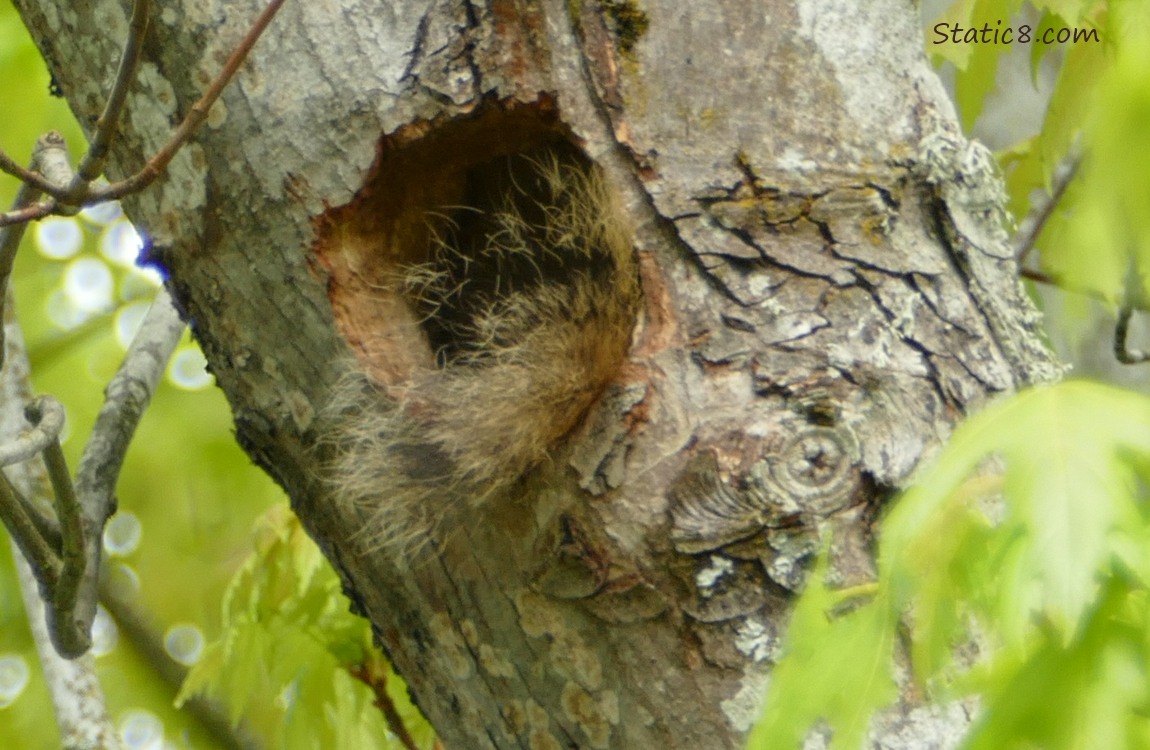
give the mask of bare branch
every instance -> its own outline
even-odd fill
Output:
[[[184,326],[166,289],[160,288],[127,352],[119,369],[105,389],[105,400],[79,463],[76,476],[77,493],[86,507],[111,511],[113,490],[128,446],[140,419],[184,330]]]
[[[25,186],[33,188],[41,192],[47,192],[57,189],[54,185],[39,173],[23,167],[18,164],[0,148],[0,170],[19,179]]]
[[[73,615],[79,590],[85,577],[86,560],[84,553],[86,536],[99,535],[102,527],[87,524],[77,499],[58,438],[58,429],[42,453],[52,489],[61,538],[60,555],[63,565],[59,578],[52,590],[52,606],[48,611],[50,633],[59,653],[70,658],[81,655],[87,651],[91,644],[90,628],[78,623]],[[51,397],[44,396],[26,406],[25,415],[37,427],[46,416],[54,414],[59,425],[63,425],[63,407]]]
[[[23,169],[0,150],[0,170],[18,177],[35,192],[18,208],[0,215],[0,227],[29,222],[56,213],[73,213],[82,207],[120,198],[145,188],[157,179],[206,118],[212,106],[232,79],[285,0],[273,0],[265,7],[205,93],[193,106],[168,143],[138,172],[122,181],[101,187],[93,187],[92,180],[101,175],[126,99],[127,93],[139,62],[142,45],[148,24],[148,0],[135,0],[130,25],[130,33],[122,55],[116,79],[88,150],[76,172],[68,168],[66,180],[53,170],[42,168]],[[38,193],[49,195],[49,200],[34,204]]]
[[[119,369],[105,390],[105,400],[79,462],[75,482],[75,491],[82,509],[85,528],[83,575],[77,590],[71,620],[77,630],[87,634],[95,617],[101,552],[102,528],[115,509],[114,490],[129,443],[184,328],[166,290],[161,289],[132,342]]]
[[[61,405],[53,399],[46,397],[41,399],[39,415],[34,419],[30,418],[34,425],[32,429],[16,439],[0,447],[0,467],[29,460],[41,452],[57,439],[64,425],[64,411]]]
[[[40,595],[46,584],[45,578],[34,578],[22,555],[16,555],[26,609],[44,675],[50,689],[64,747],[120,748],[115,733],[108,718],[101,691],[95,675],[91,655],[72,661],[61,657],[52,644]],[[17,436],[26,424],[21,405],[31,400],[28,363],[22,335],[9,299],[5,307],[6,347],[6,363],[0,375],[0,440]],[[51,493],[43,465],[36,460],[8,467],[5,473],[14,488],[30,502],[23,507],[48,499]]]
[[[102,690],[95,672],[94,657],[88,655],[72,660],[63,658],[55,651],[47,633],[43,604],[36,590],[36,581],[21,554],[14,554],[26,612],[44,677],[50,693],[58,726],[60,730],[61,748],[98,748],[102,750],[119,750],[121,746],[107,710]],[[22,466],[37,466],[33,463]]]
[[[192,136],[206,118],[212,106],[238,70],[254,45],[280,8],[285,0],[271,0],[254,22],[251,28],[226,62],[220,73],[200,99],[192,108],[168,143],[135,175],[91,193],[93,202],[119,198],[139,191],[160,176],[180,149]]]
[[[31,504],[12,486],[7,477],[0,475],[0,518],[8,529],[12,541],[27,560],[30,565],[42,592],[50,591],[57,583],[60,577],[62,564],[57,554],[30,514]]]
[[[414,740],[387,691],[387,669],[377,662],[373,664],[364,664],[349,668],[350,675],[371,689],[375,697],[374,704],[383,714],[389,730],[394,734],[406,750],[418,750],[418,746]]]
[[[59,207],[54,197],[50,199],[32,204],[21,209],[14,209],[0,214],[0,227],[6,227],[25,224],[57,213]]]
[[[24,181],[13,203],[12,210],[0,215],[0,295],[5,295],[16,255],[23,236],[28,219],[19,218],[24,214],[45,204],[36,204],[41,192],[41,186],[53,187],[51,182],[40,173],[45,154],[54,148],[63,148],[66,153],[66,146],[57,132],[51,131],[38,139],[33,151],[29,169],[22,171],[28,174],[35,174],[37,182]],[[0,339],[0,365],[2,362],[2,339]]]
[[[1150,352],[1128,348],[1127,343],[1129,323],[1133,313],[1133,307],[1128,305],[1120,308],[1115,328],[1114,345],[1115,356],[1122,364],[1138,364],[1150,361]]]
[[[1015,256],[1020,267],[1035,246],[1039,236],[1065,194],[1066,190],[1076,175],[1081,162],[1080,154],[1072,153],[1061,162],[1055,171],[1051,193],[1039,204],[1034,206],[1022,222],[1015,238]]]
[[[54,199],[44,203],[35,203],[40,194],[39,189],[25,182],[15,198],[12,211],[0,216],[0,306],[7,299],[9,282],[16,255],[23,237],[27,220],[9,222],[5,221],[26,211],[43,208],[46,215],[55,209]],[[49,184],[54,184],[56,180],[66,181],[71,179],[71,169],[68,161],[67,146],[62,136],[57,131],[50,131],[39,138],[33,149],[30,170],[42,174]],[[4,328],[0,326],[0,367],[4,362]],[[5,226],[13,222],[16,226]]]
[[[121,59],[114,84],[103,111],[96,124],[96,129],[88,149],[79,166],[69,190],[85,196],[90,182],[103,174],[104,165],[122,113],[130,86],[134,80],[149,20],[149,0],[135,0],[129,27],[129,33]]]

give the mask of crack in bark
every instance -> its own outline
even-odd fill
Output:
[[[418,83],[418,74],[414,73],[415,68],[421,63],[424,57],[424,46],[427,40],[430,21],[430,10],[426,10],[422,15],[417,25],[414,39],[410,51],[410,59],[399,79],[400,81],[411,80]]]

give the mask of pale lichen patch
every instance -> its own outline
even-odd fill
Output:
[[[438,613],[429,620],[429,628],[432,636],[439,644],[439,656],[445,660],[452,675],[459,679],[465,679],[471,677],[473,673],[473,663],[467,650],[466,645],[454,627],[450,618],[445,613]]]
[[[611,724],[618,722],[618,708],[617,699],[612,692],[609,697],[597,697],[572,682],[568,682],[564,687],[561,696],[561,704],[567,718],[578,726],[587,738],[593,748],[608,748],[610,743]]]
[[[481,667],[492,676],[502,678],[511,678],[515,676],[515,670],[514,666],[502,651],[484,642],[478,648],[478,660]]]
[[[739,732],[746,732],[750,730],[758,719],[769,682],[769,677],[763,673],[748,672],[741,678],[739,690],[731,697],[720,702],[720,707],[733,728]]]
[[[459,628],[459,632],[466,644],[473,649],[477,648],[480,644],[480,640],[477,628],[473,620],[466,618],[460,622]]]
[[[512,735],[518,735],[524,732],[527,728],[527,715],[522,702],[518,700],[511,700],[503,706],[500,712],[506,727]]]
[[[116,3],[101,3],[94,8],[92,20],[93,26],[102,30],[109,38],[122,39],[126,37],[128,32],[128,23],[121,6]]]
[[[44,19],[49,30],[57,34],[61,32],[61,20],[55,4],[50,3],[43,5]]]
[[[696,584],[704,596],[711,594],[709,590],[725,576],[734,571],[734,564],[730,559],[716,555],[712,555],[708,564],[696,573]]]
[[[556,673],[575,681],[587,689],[596,690],[602,685],[602,665],[597,655],[589,649],[577,633],[568,628],[555,633],[551,648],[551,664]]]
[[[523,590],[515,597],[515,605],[519,615],[520,624],[524,632],[530,637],[542,637],[562,628],[562,624],[553,612],[547,599],[529,590]]]
[[[774,656],[776,641],[771,632],[756,618],[749,617],[737,627],[735,635],[735,646],[739,652],[757,662],[768,660]]]
[[[287,394],[285,400],[293,421],[302,433],[309,428],[316,415],[315,409],[311,402],[303,392],[298,389],[294,389]]]
[[[162,183],[162,190],[164,194],[163,205],[187,211],[203,207],[207,203],[206,172],[205,168],[197,168],[195,164],[204,164],[206,157],[200,144],[187,144],[176,156],[169,165],[166,178]]]
[[[170,81],[163,76],[156,64],[149,62],[144,62],[139,67],[137,75],[137,82],[140,92],[136,94],[132,109],[145,109],[150,110],[158,104],[161,114],[166,118],[176,114],[176,98],[174,89]]]

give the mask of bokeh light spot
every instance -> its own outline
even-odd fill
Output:
[[[115,223],[108,227],[103,234],[100,241],[100,250],[104,257],[113,263],[123,267],[134,267],[143,245],[141,237],[130,222],[123,220]]]
[[[14,703],[24,691],[28,684],[30,676],[30,670],[27,662],[23,656],[16,654],[7,654],[0,657],[0,708],[4,708]]]
[[[70,263],[65,273],[63,287],[65,295],[72,304],[81,311],[89,313],[101,312],[111,307],[114,284],[112,273],[105,262],[94,258],[79,258]]]
[[[140,709],[133,709],[124,713],[120,720],[119,727],[120,738],[126,750],[162,750],[164,743],[164,732],[163,725],[159,718],[151,712]]]
[[[192,666],[202,657],[205,641],[202,631],[193,624],[182,624],[171,627],[166,634],[164,640],[165,649],[174,660],[185,666]]]
[[[169,369],[168,376],[171,382],[178,387],[185,390],[201,390],[211,385],[213,381],[212,375],[206,371],[207,362],[202,353],[196,346],[183,346],[174,354]]]
[[[103,539],[105,549],[110,556],[127,556],[136,550],[140,542],[142,534],[142,526],[137,516],[131,512],[121,511],[111,518],[105,527]]]
[[[70,258],[78,252],[82,244],[82,233],[80,225],[74,218],[60,217],[48,217],[38,223],[36,227],[36,245],[40,253],[49,259],[60,260]]]

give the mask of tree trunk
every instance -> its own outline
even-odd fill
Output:
[[[960,138],[947,97],[923,56],[917,14],[906,0],[713,0],[704,3],[649,0],[340,1],[287,3],[197,138],[174,160],[164,181],[127,202],[233,409],[239,443],[291,494],[293,506],[343,577],[350,593],[448,748],[738,748],[757,715],[792,595],[822,534],[834,529],[833,576],[844,584],[867,579],[875,513],[962,416],[994,395],[1051,376],[1055,369],[1040,342],[1001,227],[999,187],[983,151]],[[372,541],[396,489],[386,485],[353,501],[324,467],[347,444],[346,426],[328,404],[354,369],[378,387],[358,394],[419,429],[453,418],[443,403],[427,418],[403,388],[438,376],[428,315],[404,301],[393,278],[427,259],[428,228],[501,158],[555,152],[602,178],[628,218],[642,297],[627,359],[593,384],[598,398],[544,446],[546,458],[507,463],[527,475],[481,505],[482,483],[422,481],[421,505],[401,545]],[[130,174],[164,142],[245,31],[262,2],[186,0],[157,7],[110,174]],[[15,0],[80,121],[95,122],[126,30],[126,1]],[[877,739],[916,749],[953,745],[967,721],[957,707],[919,707],[910,695],[874,728]],[[550,407],[524,399],[518,418],[551,421]],[[502,460],[499,442],[458,449]],[[426,522],[431,543],[411,543]],[[445,437],[415,447],[441,452]]]

